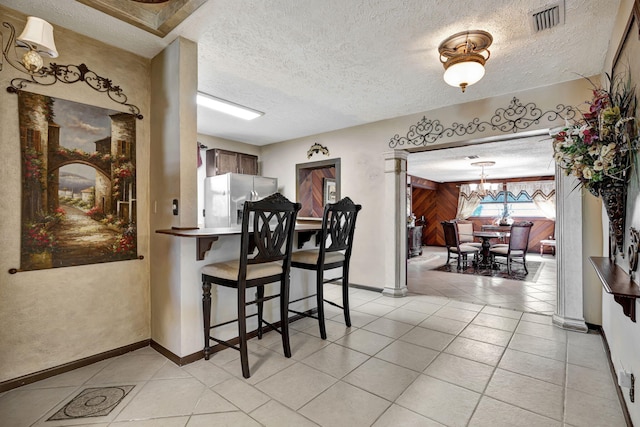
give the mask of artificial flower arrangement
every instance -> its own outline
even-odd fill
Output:
[[[575,176],[578,181],[577,187],[583,187],[597,197],[601,198],[610,221],[610,236],[615,244],[611,246],[610,257],[623,250],[627,185],[633,172],[638,170],[637,159],[637,152],[640,145],[636,115],[636,100],[635,87],[631,83],[628,72],[626,78],[607,75],[609,90],[594,85],[592,100],[587,102],[590,111],[582,114],[582,118],[576,122],[551,131],[555,161],[567,174]]]
[[[636,120],[636,103],[635,86],[631,85],[630,78],[624,79],[618,76],[607,75],[609,90],[594,85],[592,100],[587,102],[590,111],[582,114],[582,118],[572,124],[566,123],[564,127],[551,130],[555,161],[567,174],[575,176],[579,182],[578,186],[582,186],[596,196],[602,196],[602,191],[610,187],[626,186],[633,170],[637,164],[637,151],[640,145]]]

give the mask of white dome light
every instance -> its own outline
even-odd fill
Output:
[[[450,85],[456,87],[460,87],[464,89],[468,86],[472,85],[482,79],[485,73],[485,69],[483,65],[477,62],[460,62],[450,66],[450,67],[445,70],[444,77],[445,82]]]
[[[444,40],[440,45],[438,49],[440,56],[440,60],[445,69],[444,78],[445,82],[451,86],[458,87],[464,92],[466,87],[478,82],[484,76],[485,72],[484,66],[490,55],[488,48],[491,44],[493,40],[492,36],[488,32],[480,30],[473,30],[458,33],[451,36]]]

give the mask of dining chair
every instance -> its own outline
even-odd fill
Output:
[[[465,220],[455,220],[457,225],[459,241],[462,244],[481,248],[483,243],[474,241],[473,231],[474,231],[472,222]]]
[[[441,223],[443,227],[445,242],[447,249],[447,259],[446,264],[449,264],[452,255],[457,256],[457,268],[458,270],[462,268],[460,261],[462,258],[463,262],[462,264],[466,268],[467,266],[467,259],[469,254],[473,254],[473,264],[476,269],[478,266],[478,255],[480,248],[466,244],[460,242],[459,237],[458,225],[456,221],[442,221]]]
[[[496,262],[495,257],[502,257],[506,258],[507,272],[511,275],[511,266],[513,262],[524,264],[525,274],[529,274],[526,263],[526,257],[530,233],[533,222],[518,222],[511,225],[509,243],[507,246],[501,245],[495,245],[491,247],[489,251],[491,255],[492,264]]]
[[[291,267],[316,271],[316,293],[290,302],[295,303],[309,298],[316,297],[317,307],[317,316],[309,313],[293,310],[288,310],[299,315],[318,319],[321,339],[327,338],[324,314],[324,302],[343,310],[346,327],[351,327],[349,308],[349,267],[357,216],[362,206],[353,202],[348,196],[336,202],[326,204],[324,208],[321,232],[318,240],[319,248],[294,252],[292,256]],[[324,299],[323,288],[325,283],[333,282],[339,279],[341,280],[342,295],[342,306],[330,300]],[[324,271],[341,268],[341,276],[324,279]]]
[[[279,193],[275,193],[259,201],[245,202],[242,217],[240,252],[239,259],[207,265],[201,268],[203,294],[204,358],[208,361],[211,351],[211,341],[239,350],[243,377],[250,378],[247,344],[248,336],[246,319],[254,316],[258,317],[257,335],[260,340],[263,334],[263,324],[281,333],[284,355],[291,358],[288,327],[288,312],[291,254],[296,218],[302,204],[291,202]],[[211,288],[213,284],[237,290],[237,318],[211,326]],[[211,334],[212,329],[238,321],[238,346],[231,341],[214,338]],[[279,328],[263,319],[263,303],[279,297],[280,306],[280,323]],[[280,283],[279,293],[265,296],[265,285],[276,282]],[[247,289],[256,288],[255,299],[247,301]],[[247,315],[246,307],[253,304],[257,305],[257,313]]]

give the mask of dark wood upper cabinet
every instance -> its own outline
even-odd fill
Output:
[[[211,149],[206,151],[206,171],[207,177],[229,173],[238,173],[252,175],[258,175],[258,157],[253,155],[219,149]]]

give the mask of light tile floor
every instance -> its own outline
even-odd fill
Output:
[[[408,287],[413,292],[424,295],[443,296],[462,301],[518,310],[525,312],[534,312],[553,315],[556,305],[557,285],[556,260],[553,255],[547,254],[543,256],[533,253],[527,254],[527,262],[541,262],[540,267],[537,272],[528,277],[526,281],[436,271],[432,270],[445,264],[447,257],[445,247],[424,246],[422,255],[409,260],[407,270]],[[454,260],[451,265],[456,265]]]
[[[469,426],[625,426],[625,422],[612,379],[600,334],[569,332],[553,327],[548,316],[457,301],[435,296],[413,295],[395,300],[370,291],[351,289],[353,327],[345,328],[341,312],[327,305],[329,339],[319,340],[316,320],[305,319],[292,323],[292,359],[283,358],[279,334],[271,332],[250,342],[251,379],[242,379],[237,351],[227,350],[180,368],[153,350],[145,348],[0,394],[0,424],[4,427],[49,426],[160,426],[164,427],[203,426]],[[136,385],[108,416],[62,421],[45,421],[86,387]],[[339,300],[339,287],[328,284],[326,295]]]

